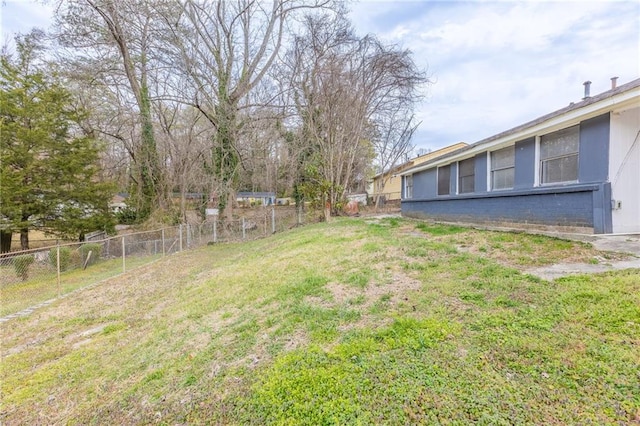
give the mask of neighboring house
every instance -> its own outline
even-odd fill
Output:
[[[590,82],[585,83],[585,98],[579,102],[436,159],[403,171],[402,213],[407,216],[459,222],[539,225],[597,233],[621,233],[640,232],[640,78],[618,87],[612,78],[612,89],[590,98],[588,92]]]
[[[354,201],[362,205],[367,205],[367,195],[369,195],[366,192],[362,193],[357,193],[347,194],[345,198],[349,201]]]
[[[109,204],[110,208],[113,213],[117,213],[126,209],[127,207],[126,200],[128,196],[128,194],[123,193],[119,193],[115,195],[114,195],[111,200]]]
[[[383,197],[384,201],[396,201],[401,199],[401,178],[400,173],[415,166],[437,158],[448,153],[459,149],[468,146],[465,142],[460,142],[414,158],[405,163],[397,166],[386,172],[377,174],[373,179],[372,186],[369,191],[369,195],[375,200],[379,196]]]
[[[243,205],[248,206],[257,204],[265,206],[275,205],[276,196],[274,192],[237,192],[237,201]]]

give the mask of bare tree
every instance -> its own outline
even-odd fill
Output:
[[[159,21],[153,13],[159,1],[135,0],[62,0],[57,7],[57,36],[63,46],[73,49],[72,57],[81,59],[74,64],[85,62],[95,66],[92,82],[99,81],[112,91],[116,97],[128,103],[133,100],[139,128],[134,140],[128,140],[121,134],[113,136],[124,141],[133,166],[130,177],[135,185],[136,206],[141,216],[147,216],[152,210],[165,205],[166,199],[163,170],[159,156],[152,112],[149,78],[150,63],[154,55],[153,42],[156,34],[163,31],[155,26]],[[127,93],[123,92],[123,79],[126,83]]]
[[[184,223],[187,219],[187,193],[193,193],[207,194],[212,190],[201,178],[205,173],[203,166],[210,148],[208,142],[211,137],[211,129],[198,111],[191,107],[178,102],[165,102],[154,102],[158,122],[158,126],[162,129],[161,136],[163,140],[166,172],[167,179],[171,184],[167,191],[179,194],[179,217]]]
[[[192,85],[192,97],[189,101],[206,117],[215,130],[210,164],[211,176],[220,183],[221,190],[219,208],[223,211],[227,206],[227,216],[231,217],[233,190],[238,185],[238,175],[242,162],[238,143],[244,123],[240,111],[251,107],[246,97],[255,90],[277,59],[287,34],[287,26],[291,19],[301,11],[316,8],[331,7],[335,0],[273,0],[269,2],[250,0],[225,1],[221,0],[186,0],[180,4],[180,14],[167,13],[165,18],[172,33],[176,59]]]
[[[301,138],[309,142],[312,164],[307,178],[315,182],[324,203],[328,203],[327,218],[330,210],[335,214],[340,202],[358,177],[364,177],[367,173],[366,168],[374,157],[376,147],[388,157],[390,151],[407,149],[412,134],[411,107],[418,97],[417,89],[426,79],[416,67],[409,52],[383,45],[373,36],[358,38],[353,34],[348,21],[340,16],[307,16],[305,23],[306,34],[295,39],[294,46],[288,57],[296,107],[302,123]]]
[[[420,123],[415,122],[414,117],[411,113],[411,108],[404,105],[399,105],[398,109],[380,117],[380,121],[377,124],[377,130],[376,135],[373,139],[373,143],[376,156],[375,163],[376,171],[381,174],[379,189],[374,190],[375,197],[374,202],[377,210],[380,207],[382,194],[386,185],[392,176],[391,171],[402,162],[413,151],[414,147],[411,141],[414,133]]]

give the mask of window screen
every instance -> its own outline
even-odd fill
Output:
[[[511,146],[490,153],[491,165],[491,188],[494,190],[513,188],[514,184],[515,166],[515,146]]]
[[[565,182],[577,181],[578,177],[579,125],[540,137],[540,182],[543,184]]]
[[[450,192],[450,167],[448,164],[447,166],[439,167],[438,170],[438,195],[448,195]]]
[[[475,158],[464,160],[459,162],[459,181],[458,183],[459,193],[467,193],[474,192],[475,188],[474,181],[475,183]]]

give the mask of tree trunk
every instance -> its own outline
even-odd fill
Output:
[[[187,218],[186,211],[186,195],[184,187],[181,189],[180,206],[180,219],[181,223],[186,223]]]
[[[328,197],[325,199],[324,208],[324,214],[325,222],[329,222],[331,217],[331,209],[332,207],[330,199],[332,197]]]
[[[382,206],[382,195],[380,194],[376,194],[375,199],[375,204],[374,202],[375,209],[375,213],[376,211],[377,213]]]
[[[21,228],[20,231],[20,235],[21,249],[24,250],[28,250],[29,248],[29,241],[28,228]]]
[[[297,220],[296,224],[297,226],[301,226],[303,224],[304,204],[305,203],[301,202],[297,205],[296,209],[297,211]]]
[[[0,233],[0,253],[5,253],[10,252],[11,248],[12,231],[7,231],[1,230]]]
[[[235,203],[234,196],[234,191],[230,188],[228,188],[227,199],[227,201],[225,209],[225,215],[228,222],[231,223],[233,219],[233,215],[234,201]]]

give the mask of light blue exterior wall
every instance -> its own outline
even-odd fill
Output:
[[[475,187],[475,192],[478,193],[487,192],[487,153],[485,152],[480,154],[476,155],[475,160],[475,179],[474,183]]]
[[[580,126],[579,161],[579,174],[578,178],[579,182],[603,182],[608,180],[609,152],[610,118],[608,113],[582,122]]]
[[[414,198],[431,198],[436,197],[437,193],[437,170],[434,168],[428,170],[423,173],[418,174],[414,175],[413,185],[414,189]]]
[[[535,137],[524,140],[515,143],[515,160],[514,189],[520,189],[533,188],[535,181]]]
[[[451,163],[451,195],[438,197],[436,168],[413,173],[414,195],[412,199],[402,199],[402,215],[438,220],[489,223],[511,222],[555,226],[566,226],[591,228],[594,233],[612,233],[611,202],[611,187],[608,181],[609,147],[609,113],[580,123],[578,183],[539,187],[535,187],[535,156],[536,148],[535,137],[515,142],[514,189],[488,192],[487,183],[487,152],[475,156],[475,193],[456,195],[457,179],[457,162]]]

